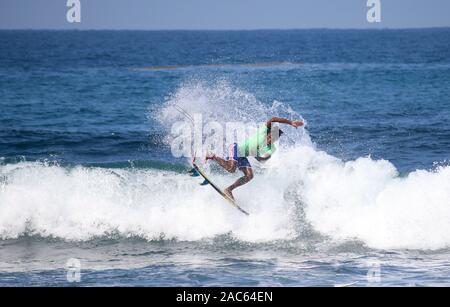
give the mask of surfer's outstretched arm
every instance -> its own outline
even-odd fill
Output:
[[[278,123],[287,124],[292,126],[296,128],[303,125],[304,124],[303,121],[299,120],[290,120],[285,118],[277,117],[273,117],[266,122],[267,127],[271,128],[272,123]]]

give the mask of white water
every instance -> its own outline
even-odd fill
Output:
[[[0,165],[0,239],[16,238],[25,234],[35,234],[45,237],[56,237],[68,240],[86,240],[101,236],[138,236],[149,240],[163,238],[193,241],[228,233],[243,241],[256,242],[293,239],[299,235],[298,225],[310,224],[317,231],[336,242],[356,239],[375,249],[440,249],[450,247],[450,166],[441,167],[433,171],[418,170],[400,178],[393,164],[384,160],[376,161],[367,156],[347,163],[314,148],[305,130],[288,129],[286,133],[296,142],[285,143],[269,162],[263,165],[251,160],[256,172],[255,180],[235,191],[236,200],[252,214],[248,218],[229,205],[209,187],[198,187],[199,179],[168,171],[123,169],[117,170],[79,167],[68,169],[59,166],[25,162],[13,165]],[[201,84],[186,85],[171,97],[161,111],[163,119],[176,119],[178,114],[169,106],[175,102],[191,112],[202,111],[205,117],[218,119],[225,114],[230,106],[233,111],[226,120],[235,120],[246,114],[245,120],[261,121],[272,112],[282,113],[294,117],[298,115],[276,102],[267,109],[252,96],[222,83],[212,88]],[[222,188],[233,182],[239,175],[213,174],[214,178]],[[299,220],[298,210],[305,210],[305,220]],[[243,111],[250,105],[254,109],[251,113]]]
[[[24,163],[0,166],[1,176],[8,178],[0,187],[0,235],[2,239],[15,238],[26,233],[75,240],[86,240],[94,237],[115,234],[122,236],[139,236],[147,239],[172,238],[183,240],[196,240],[230,232],[240,240],[259,242],[280,239],[291,239],[297,235],[294,206],[304,206],[306,221],[312,224],[315,230],[338,241],[352,239],[361,240],[370,247],[379,248],[437,249],[450,247],[450,167],[441,167],[434,172],[416,171],[403,178],[399,178],[393,165],[386,161],[374,161],[367,157],[345,163],[326,154],[305,146],[286,151],[273,158],[252,182],[236,191],[237,200],[252,214],[246,217],[223,201],[211,188],[197,186],[199,180],[180,174],[162,171],[111,170],[78,167],[70,170],[57,166],[50,166],[38,163]],[[238,175],[228,176],[215,174],[218,183],[223,186],[232,182]]]

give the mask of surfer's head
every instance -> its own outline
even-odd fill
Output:
[[[276,142],[279,138],[284,132],[278,127],[276,126],[272,126],[272,128],[268,131],[267,136],[267,143],[269,143]]]

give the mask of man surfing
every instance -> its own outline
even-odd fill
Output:
[[[234,200],[232,192],[234,189],[247,183],[253,179],[253,173],[252,166],[246,157],[253,156],[257,161],[262,162],[269,160],[276,149],[274,144],[283,133],[283,131],[277,127],[272,126],[273,123],[280,123],[290,125],[296,128],[305,124],[300,120],[290,120],[278,117],[273,117],[257,130],[256,134],[247,139],[240,144],[235,143],[230,145],[228,155],[225,159],[218,157],[214,153],[210,153],[206,156],[206,160],[211,160],[215,161],[228,172],[233,173],[238,169],[243,172],[244,176],[240,178],[235,182],[224,190],[227,196]]]

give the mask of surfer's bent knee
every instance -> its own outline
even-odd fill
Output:
[[[246,182],[247,182],[251,181],[254,177],[253,173],[252,168],[248,167],[247,168],[243,168],[241,169],[244,174],[244,177],[243,177]]]
[[[248,179],[248,181],[252,180],[254,177],[253,173],[252,172],[247,175],[246,176]]]

